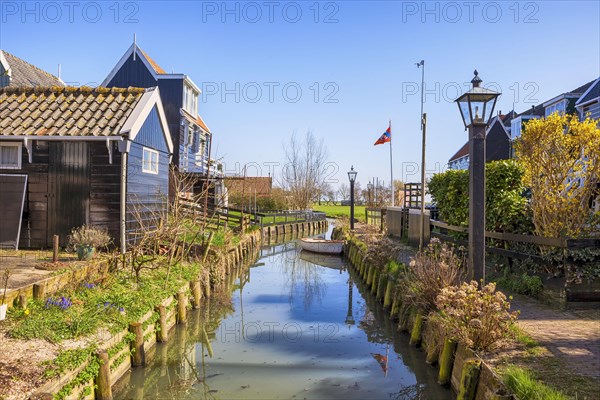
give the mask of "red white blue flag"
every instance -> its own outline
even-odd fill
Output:
[[[390,126],[388,128],[374,144],[375,145],[383,144],[389,142],[391,142],[391,123]]]

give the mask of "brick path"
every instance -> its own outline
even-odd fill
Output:
[[[573,373],[594,378],[600,385],[600,310],[570,311],[562,311],[554,309],[537,300],[521,296],[515,295],[512,302],[512,309],[521,311],[518,321],[519,326],[533,338],[564,362],[565,367],[571,369]]]

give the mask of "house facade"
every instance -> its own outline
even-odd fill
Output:
[[[511,150],[510,129],[511,131],[511,121],[515,114],[512,110],[511,112],[505,115],[500,114],[494,117],[486,129],[486,161],[502,160],[510,158]],[[448,160],[448,169],[463,170],[468,169],[470,160],[469,143],[467,142]]]
[[[63,246],[71,230],[84,224],[106,228],[116,244],[125,250],[126,244],[135,239],[135,234],[142,223],[147,224],[153,217],[167,212],[169,181],[169,165],[174,147],[170,136],[159,88],[141,89],[50,87],[5,87],[0,90],[0,223],[0,245],[31,248],[45,248],[51,246],[53,235],[58,235]]]
[[[163,104],[174,149],[172,162],[179,171],[206,175],[209,171],[210,148],[212,139],[212,134],[198,112],[198,101],[201,91],[188,75],[177,73],[167,73],[134,42],[100,85],[106,87],[139,87],[143,88],[156,87],[160,88],[161,98]]]

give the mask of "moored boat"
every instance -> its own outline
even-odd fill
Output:
[[[344,241],[338,240],[331,240],[311,238],[299,238],[299,244],[302,249],[316,253],[327,254],[341,254],[343,249]]]

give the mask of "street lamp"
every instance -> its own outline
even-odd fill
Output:
[[[350,213],[350,229],[353,230],[354,228],[354,185],[357,174],[352,165],[350,172],[349,170],[348,175],[350,183],[350,204],[351,208]]]
[[[367,185],[368,193],[368,201],[369,207],[372,207],[372,197],[373,185],[370,181]]]
[[[471,81],[473,88],[456,99],[465,127],[469,132],[469,152],[470,156],[469,169],[469,277],[478,281],[485,280],[485,198],[486,128],[491,119],[496,102],[501,93],[488,89],[480,87],[482,80],[478,76],[478,70],[474,70],[475,77]]]

